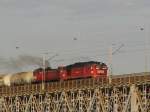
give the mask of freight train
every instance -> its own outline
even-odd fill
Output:
[[[88,61],[90,62],[80,62],[65,66],[59,66],[58,68],[54,69],[48,67],[44,69],[43,68],[39,68],[35,70],[32,72],[23,72],[10,75],[11,74],[1,76],[0,79],[0,86],[6,86],[22,84],[29,83],[41,83],[42,81],[46,82],[57,81],[74,80],[75,79],[88,78],[93,77],[91,78],[101,77],[105,77],[106,79],[107,75],[108,68],[107,65],[105,63],[93,61]]]

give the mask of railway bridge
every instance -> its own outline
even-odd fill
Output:
[[[106,78],[95,78],[81,79],[64,81],[54,82],[49,82],[43,84],[45,85],[39,84],[31,84],[19,85],[7,87],[0,87],[0,112],[150,112],[150,73],[133,73],[135,74],[130,74],[114,76],[108,79]]]

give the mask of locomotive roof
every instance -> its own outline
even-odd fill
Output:
[[[96,64],[102,66],[106,66],[106,64],[102,62],[93,61],[89,61],[87,62],[79,62],[69,65],[66,66],[67,69],[71,69],[73,67],[79,67],[92,64]],[[35,70],[34,71],[34,72],[43,71],[43,68],[39,68]],[[48,67],[44,69],[47,71],[48,70],[57,70],[55,69],[50,68],[52,67]]]
[[[83,66],[89,64],[95,64],[103,66],[107,64],[104,63],[95,61],[91,61],[87,62],[80,62],[76,63],[66,66],[68,69],[72,67],[78,67]]]
[[[34,72],[36,72],[43,71],[44,69],[42,68],[37,68],[39,69],[35,69]],[[49,67],[45,68],[45,72],[46,71],[51,70],[57,70],[55,69],[50,68],[52,67]]]

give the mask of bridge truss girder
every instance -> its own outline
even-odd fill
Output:
[[[107,86],[103,87],[99,86],[93,88],[73,89],[65,91],[64,89],[64,91],[46,92],[37,94],[25,94],[20,96],[18,95],[11,97],[5,96],[7,97],[1,97],[0,100],[0,112],[150,112],[150,84],[146,84],[145,83],[138,85],[134,84],[130,85],[114,86]]]

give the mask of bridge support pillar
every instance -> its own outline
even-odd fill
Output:
[[[131,95],[131,112],[137,112],[138,110],[137,97],[135,87],[135,85],[133,85],[130,87]]]

